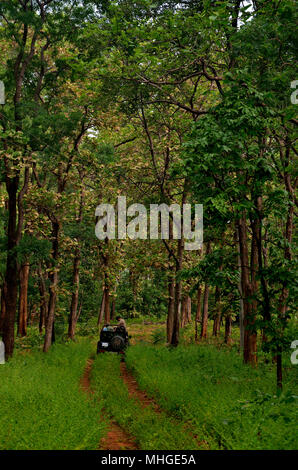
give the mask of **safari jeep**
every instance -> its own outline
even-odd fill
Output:
[[[124,354],[125,350],[129,344],[129,337],[127,331],[124,326],[118,326],[114,327],[110,325],[105,325],[102,329],[100,333],[100,339],[97,345],[97,353],[112,352]]]

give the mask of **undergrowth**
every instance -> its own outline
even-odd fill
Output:
[[[0,365],[0,449],[12,450],[59,450],[96,449],[101,438],[105,431],[106,425],[99,416],[100,408],[92,397],[87,397],[86,393],[81,390],[79,384],[87,360],[95,346],[88,342],[84,341],[65,345],[55,344],[47,354],[37,351],[18,353],[4,365]]]
[[[284,390],[282,394],[276,394],[275,385],[275,366],[270,364],[260,364],[257,370],[248,365],[244,365],[239,354],[233,350],[219,349],[211,345],[191,345],[170,349],[163,346],[137,345],[128,349],[127,356],[127,365],[134,373],[141,387],[159,403],[161,407],[180,420],[191,423],[200,439],[207,441],[211,449],[297,449],[297,369],[289,363],[285,369],[284,380]]]

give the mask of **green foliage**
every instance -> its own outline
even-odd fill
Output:
[[[40,352],[22,353],[16,354],[14,358],[1,367],[0,414],[0,449],[4,450],[59,450],[74,449],[79,450],[96,449],[105,431],[105,424],[103,418],[99,419],[101,406],[79,389],[79,383],[87,360],[94,346],[86,341],[78,344],[60,345],[54,345],[49,353],[45,354]]]
[[[163,329],[159,329],[154,331],[152,335],[152,343],[155,345],[163,343],[165,343],[166,340],[165,333],[164,327]]]
[[[130,281],[130,277],[128,272],[123,273],[117,290],[116,311],[123,314],[126,317],[130,315],[135,316],[135,312],[143,318],[147,317],[163,318],[167,311],[167,301],[166,290],[167,286],[165,273],[157,269],[151,268],[150,271],[145,271],[145,275],[140,275],[138,279],[138,284],[136,292]]]
[[[278,396],[275,392],[275,379],[274,366],[270,364],[260,364],[257,370],[243,364],[240,357],[235,351],[219,350],[212,346],[192,345],[170,349],[136,345],[127,351],[127,365],[133,372],[142,388],[157,400],[161,407],[177,418],[192,425],[200,439],[206,441],[212,449],[297,449],[296,421],[297,417],[297,367],[290,365],[290,350],[286,362],[284,393]]]
[[[29,326],[28,328],[27,326],[27,336],[21,337],[17,337],[16,340],[16,349],[26,350],[33,349],[40,349],[44,339],[44,335],[40,334],[38,328],[34,326],[34,327]]]

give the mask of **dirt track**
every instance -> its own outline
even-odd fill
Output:
[[[139,450],[134,438],[122,429],[115,421],[111,421],[107,416],[106,419],[109,423],[107,435],[103,438],[99,444],[99,450]],[[151,406],[156,413],[161,413],[162,411],[156,402],[146,394],[146,392],[140,389],[136,380],[129,370],[127,368],[125,362],[120,363],[121,376],[129,391],[129,395],[140,402],[141,406],[146,407]],[[84,374],[81,380],[81,385],[84,391],[89,394],[93,393],[90,383],[90,377],[93,361],[94,360],[90,359],[87,362]],[[200,448],[205,443],[198,440],[198,436],[196,436],[188,426],[185,426],[185,432],[191,435],[197,442]]]
[[[128,370],[125,363],[122,362],[120,366],[121,376],[123,380],[127,386],[130,396],[139,400],[142,406],[151,406],[157,412],[161,412],[160,408],[155,401],[151,398],[142,390],[138,386],[137,382],[132,374]]]
[[[107,435],[103,438],[99,444],[99,450],[139,450],[133,438],[126,433],[117,423],[113,421],[109,421],[109,425]],[[93,360],[89,359],[86,366],[83,376],[81,380],[81,386],[84,391],[89,394],[93,393],[90,382],[90,375],[92,367]]]

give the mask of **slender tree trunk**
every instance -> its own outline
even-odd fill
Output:
[[[168,302],[167,325],[167,343],[170,344],[172,340],[174,324],[175,308],[175,279],[172,273],[172,269],[170,267],[170,272],[168,276]],[[169,230],[170,239],[172,240],[173,238],[173,223],[172,219],[170,219]],[[169,264],[171,259],[173,255],[173,253],[169,253]]]
[[[54,328],[55,314],[55,310],[57,297],[58,277],[58,266],[59,246],[60,224],[57,219],[52,221],[52,256],[54,262],[52,266],[52,270],[49,275],[50,283],[51,281],[49,296],[48,313],[46,321],[46,326],[44,346],[43,351],[47,353],[51,345],[55,340],[55,332]]]
[[[175,286],[175,297],[174,310],[173,327],[171,340],[170,344],[173,346],[177,346],[179,342],[180,317],[180,305],[181,299],[182,285],[181,281],[176,279]],[[183,253],[184,246],[182,238],[178,240],[177,260],[176,263],[176,277],[182,267]]]
[[[240,350],[244,352],[244,312],[243,295],[241,277],[241,267],[240,246],[239,235],[239,231],[237,228],[237,243],[238,259],[239,279],[238,288],[240,296],[240,304],[239,319],[240,339]]]
[[[204,290],[203,305],[203,311],[201,327],[201,335],[200,333],[201,338],[207,338],[208,315],[208,311],[209,291],[209,286],[206,282]]]
[[[259,269],[259,275],[263,298],[262,307],[263,305],[263,315],[265,326],[263,333],[263,341],[266,337],[266,327],[270,324],[271,320],[271,316],[270,295],[269,297],[267,282],[264,275],[263,271],[263,267],[266,263],[266,250],[263,246],[262,233],[263,220],[262,197],[260,196],[256,198],[255,203],[257,209],[258,219],[256,226],[255,233],[256,242],[257,246],[257,253]]]
[[[218,336],[220,329],[221,312],[220,305],[220,289],[217,285],[216,287],[215,294],[216,309],[216,313],[214,318],[213,327],[213,336]]]
[[[18,284],[17,259],[15,249],[17,245],[17,194],[19,183],[19,177],[17,176],[12,178],[7,178],[8,206],[8,230],[7,228],[8,245],[5,281],[6,288],[5,299],[5,315],[3,325],[3,340],[5,347],[5,353],[6,359],[12,356],[14,347],[15,335],[15,320],[17,304]]]
[[[133,309],[131,315],[133,317],[137,316],[136,315],[137,294],[137,286],[136,277],[134,272],[133,269],[130,269],[129,274],[130,283],[131,287],[133,300],[132,299],[133,305]]]
[[[189,295],[187,298],[187,323],[191,323],[192,304],[191,298]]]
[[[202,291],[201,286],[198,286],[197,295],[197,307],[195,321],[195,339],[196,343],[198,339],[198,324],[201,320],[201,299]]]
[[[255,313],[251,299],[253,292],[252,285],[250,281],[249,268],[249,262],[247,238],[247,232],[246,217],[244,214],[238,221],[240,251],[241,267],[241,287],[243,295],[244,330],[244,348],[243,355],[245,363],[251,363],[252,365],[256,365],[257,361],[256,351],[257,353],[257,334],[255,328]]]
[[[221,315],[219,311],[214,318],[213,327],[213,336],[218,336],[218,335],[220,331]]]
[[[185,327],[186,324],[191,322],[191,299],[189,295],[187,295],[182,298],[181,307],[181,327]]]
[[[40,308],[39,327],[39,331],[41,335],[45,324],[47,316],[47,298],[45,281],[43,272],[42,271],[41,265],[39,264],[38,268],[39,282],[40,302]]]
[[[201,320],[201,299],[202,291],[201,286],[198,286],[197,293],[197,304],[196,315],[195,320],[198,322],[202,321]]]
[[[168,301],[168,305],[167,326],[167,339],[168,343],[170,343],[173,332],[174,313],[175,301],[175,284],[174,279],[170,276],[168,283],[168,294],[169,296]]]
[[[102,300],[102,304],[104,317],[104,320],[106,324],[110,323],[110,290],[109,267],[109,240],[107,237],[105,240],[105,245],[101,254],[102,256],[104,272],[104,300]],[[132,280],[131,278],[132,274],[130,272],[130,280]]]
[[[203,311],[201,327],[201,335],[200,333],[201,338],[207,338],[207,334],[208,316],[208,312],[209,292],[209,286],[206,282],[205,285],[204,291],[203,306]],[[207,243],[206,251],[206,255],[210,254],[211,248],[211,243],[209,240]]]
[[[107,284],[105,291],[105,323],[108,324],[110,323],[110,288]]]
[[[224,342],[229,345],[231,344],[231,339],[232,321],[232,317],[229,315],[227,315],[225,319],[225,337]]]
[[[181,304],[181,328],[182,328],[186,325],[187,321],[187,298],[185,295],[182,299]]]
[[[97,325],[99,326],[101,323],[103,319],[105,310],[105,290],[103,290],[103,293],[100,307],[98,317]]]
[[[21,266],[20,271],[20,275],[19,298],[19,306],[18,329],[18,335],[22,337],[27,335],[27,330],[28,306],[28,289],[29,271],[30,267],[28,261]]]
[[[33,325],[32,324],[34,320],[37,315],[38,309],[38,305],[35,303],[31,304],[32,303],[28,304],[28,309],[27,326]]]
[[[115,312],[116,302],[114,296],[112,301],[111,308],[111,321],[113,321],[115,317]]]
[[[174,311],[173,328],[172,335],[170,343],[173,346],[178,346],[179,342],[180,315],[181,304],[182,282],[176,278],[182,268],[183,264],[184,243],[182,235],[181,237],[177,242],[177,255],[175,258],[176,263],[175,282],[175,300]],[[185,178],[184,182],[184,186],[181,204],[183,208],[183,204],[186,202],[187,192],[187,182]]]
[[[81,241],[80,236],[78,240],[79,245],[76,250],[73,267],[73,290],[70,310],[69,319],[68,337],[73,340],[75,336],[75,332],[76,326],[80,313],[78,313],[79,290],[80,276],[79,272],[81,260],[81,254],[80,245]],[[85,195],[83,185],[80,194],[80,203],[78,216],[76,217],[76,221],[78,225],[82,225]]]
[[[276,377],[277,383],[276,381],[277,387],[277,388],[281,390],[283,386],[283,380],[282,361],[282,349],[280,346],[277,349],[276,362]]]
[[[69,321],[68,333],[68,337],[73,340],[75,336],[75,332],[78,316],[78,311],[79,289],[79,270],[81,259],[80,251],[78,248],[76,255],[74,259],[73,270],[73,286],[74,290],[72,294],[72,298],[70,310]]]
[[[5,298],[6,286],[4,281],[2,288],[1,289],[1,304],[0,321],[0,335],[2,335],[3,329],[4,320],[5,316]]]

